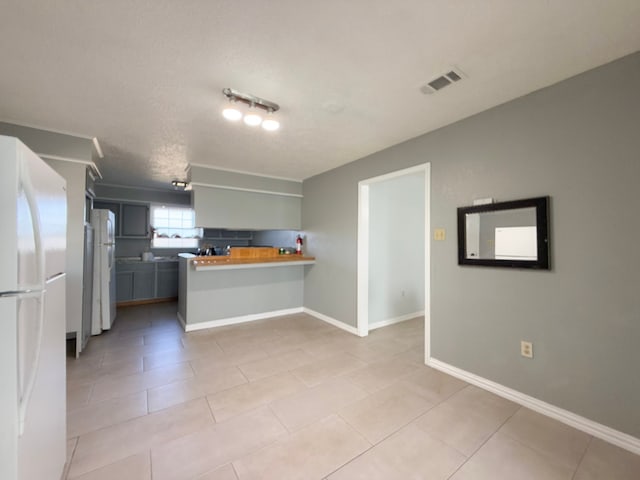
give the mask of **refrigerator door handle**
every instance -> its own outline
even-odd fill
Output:
[[[30,212],[34,237],[37,274],[37,280],[39,288],[44,288],[45,280],[45,257],[42,242],[42,237],[40,215],[36,198],[36,194],[31,181],[25,162],[20,162],[20,182],[25,195]]]
[[[32,184],[26,162],[20,162],[20,171],[19,176],[21,185],[25,195],[30,212],[34,237],[37,274],[37,281],[40,288],[36,299],[38,303],[38,313],[36,345],[31,368],[26,370],[26,375],[24,389],[20,393],[18,409],[19,431],[20,437],[24,433],[25,421],[27,412],[35,384],[38,370],[42,345],[44,326],[44,307],[45,269],[45,254],[43,246],[40,216],[35,190]],[[18,368],[20,368],[20,362],[18,362]]]
[[[41,289],[27,289],[23,290],[10,291],[0,292],[0,298],[11,297],[23,297],[21,298],[29,297],[33,297],[37,296],[41,293]]]
[[[44,298],[45,290],[34,292],[24,295],[19,295],[25,298],[35,297],[38,304],[38,323],[35,353],[33,356],[32,363],[29,368],[25,364],[25,368],[28,376],[25,382],[25,385],[19,396],[18,414],[19,436],[24,434],[25,421],[28,408],[35,385],[40,362],[40,357],[42,346],[44,327]],[[22,372],[18,371],[19,379]],[[20,369],[20,362],[18,362],[18,369]],[[20,352],[18,352],[18,358],[20,358]],[[19,348],[20,342],[17,343]]]

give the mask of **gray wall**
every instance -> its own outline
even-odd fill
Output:
[[[369,235],[369,327],[373,327],[377,323],[393,320],[408,314],[415,314],[424,310],[424,279],[425,265],[424,258],[425,200],[425,175],[423,171],[372,183],[369,188],[370,201],[369,216],[370,226]]]
[[[304,306],[356,326],[356,267],[357,181],[424,162],[431,162],[431,227],[447,229],[447,240],[431,243],[431,341],[433,357],[640,438],[640,377],[636,371],[640,362],[640,259],[637,191],[640,178],[640,54],[636,53],[607,65],[305,181],[303,207],[303,224],[311,254],[317,256],[317,264],[306,270]],[[470,205],[475,198],[492,197],[499,201],[550,194],[552,271],[539,271],[457,266],[456,207]],[[519,357],[519,340],[534,342],[534,360]]]

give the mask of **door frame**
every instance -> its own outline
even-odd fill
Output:
[[[363,180],[358,183],[358,219],[357,242],[357,334],[362,337],[367,336],[369,331],[369,252],[370,240],[369,236],[370,226],[370,185],[417,172],[424,172],[425,202],[425,240],[424,244],[425,252],[424,278],[425,282],[425,360],[430,357],[430,230],[430,202],[431,164],[425,163],[419,165],[395,171],[382,175]]]

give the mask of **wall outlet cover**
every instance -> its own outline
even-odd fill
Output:
[[[529,358],[533,358],[533,347],[532,342],[522,341],[521,342],[521,355],[524,357]]]

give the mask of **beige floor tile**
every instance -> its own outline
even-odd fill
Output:
[[[67,370],[67,382],[68,386],[73,387],[90,384],[110,378],[116,378],[137,373],[142,371],[142,360],[138,358],[132,360],[130,359],[119,361],[102,361],[99,367],[91,366],[85,369],[76,368]]]
[[[278,399],[292,394],[305,388],[304,384],[299,380],[289,373],[285,373],[276,375],[241,385],[207,396],[210,405],[216,421],[222,421],[236,415],[270,403]]]
[[[67,410],[68,412],[84,406],[88,404],[91,392],[93,388],[92,384],[79,385],[75,386],[67,384]]]
[[[384,361],[371,364],[354,372],[348,376],[349,379],[366,390],[372,392],[386,387],[407,375],[415,371],[418,367],[405,361],[394,358],[392,358],[387,361]]]
[[[149,389],[148,392],[149,412],[153,412],[181,403],[231,388],[248,382],[237,367],[230,367],[207,371],[207,373],[161,386]]]
[[[176,339],[172,341],[168,341],[150,345],[141,345],[130,347],[125,347],[110,349],[106,350],[102,361],[106,364],[114,362],[139,360],[146,356],[183,349],[183,347],[179,339]]]
[[[408,350],[410,348],[405,344],[393,340],[383,339],[378,340],[368,339],[369,340],[349,349],[349,354],[350,354],[368,363],[375,363],[387,358],[397,355]]]
[[[339,335],[335,335],[331,333],[324,333],[315,339],[314,339],[299,345],[300,348],[319,358],[325,358],[345,353],[355,343],[359,343],[361,339],[348,334],[354,338],[350,339],[345,336]]]
[[[452,476],[450,480],[486,480],[507,479],[530,480],[571,480],[575,470],[566,466],[552,461],[542,454],[500,433],[496,433],[491,439]]]
[[[465,455],[470,456],[511,416],[520,408],[518,405],[472,386],[467,386],[444,402],[435,407],[415,421],[416,425],[434,437],[453,447]]]
[[[339,409],[368,395],[365,391],[345,379],[337,378],[328,381],[314,387],[306,388],[299,392],[273,402],[269,406],[289,431],[297,430],[338,411]]]
[[[466,457],[447,445],[433,438],[413,425],[409,425],[404,428],[349,463],[327,478],[331,480],[394,480],[398,479],[445,480],[465,461]]]
[[[151,447],[197,431],[214,423],[211,413],[206,402],[202,399],[186,403],[152,414],[141,417],[87,434],[79,438],[78,444],[71,464],[70,475],[77,476],[107,465],[130,456],[150,449]]]
[[[143,359],[144,371],[147,371],[173,364],[182,363],[199,357],[192,352],[182,349],[177,349],[165,352],[156,353],[144,356]],[[207,356],[204,354],[200,356]]]
[[[72,459],[74,454],[78,439],[77,437],[67,439],[66,452],[66,459],[62,479],[67,479]]]
[[[240,349],[254,348],[270,342],[279,338],[279,334],[268,327],[269,326],[254,325],[253,328],[241,329],[235,329],[221,334],[216,337],[216,341],[223,351],[228,352]]]
[[[73,477],[74,480],[151,480],[151,474],[150,455],[148,451],[118,461],[114,463],[100,468],[77,477]]]
[[[198,375],[205,373],[209,370],[236,366],[258,360],[267,358],[268,354],[263,350],[259,348],[240,348],[229,352],[208,354],[208,355],[190,360],[194,372]]]
[[[180,380],[194,376],[189,363],[185,363],[175,364],[128,376],[115,378],[110,378],[100,381],[95,384],[90,399],[90,403],[95,403],[109,399],[123,396]]]
[[[293,370],[292,373],[307,385],[312,386],[316,385],[336,376],[343,375],[361,368],[366,367],[367,363],[351,355],[342,352],[331,356],[317,359],[302,367]]]
[[[424,345],[420,344],[419,346],[415,346],[395,356],[395,358],[405,361],[410,364],[415,365],[419,367],[425,367],[425,358]]]
[[[403,385],[396,384],[373,393],[361,400],[351,404],[339,411],[339,415],[373,444],[375,444],[404,426],[431,408],[433,404],[423,397],[416,394]]]
[[[194,480],[238,480],[232,465],[229,464],[212,471],[204,474],[195,478]]]
[[[295,349],[285,353],[265,358],[238,366],[248,380],[252,381],[269,376],[288,371],[290,371],[307,364],[316,359],[315,357],[299,349]]]
[[[522,408],[506,422],[499,431],[508,436],[551,458],[555,462],[561,463],[572,469],[576,469],[586,450],[591,438],[588,434],[584,433],[550,418],[525,408]]]
[[[422,366],[412,373],[403,378],[400,383],[414,392],[426,398],[432,403],[437,404],[445,400],[468,385],[466,382],[426,366]]]
[[[147,414],[147,395],[145,391],[131,395],[108,400],[96,404],[92,404],[69,412],[67,416],[67,433],[68,437],[76,437],[98,429],[117,424],[133,418],[139,417]]]
[[[640,477],[640,455],[636,455],[599,439],[594,438],[591,442],[583,459],[576,472],[573,480],[638,480]]]
[[[180,480],[189,479],[210,471],[248,454],[276,440],[280,437],[287,434],[286,430],[273,414],[266,408],[262,408],[211,426],[194,433],[164,444],[152,449],[152,456],[153,476],[154,480]]]
[[[251,479],[267,480],[298,479],[304,480],[321,479],[370,447],[369,443],[339,417],[331,416],[295,433],[259,451],[234,462],[234,466],[240,480]]]

